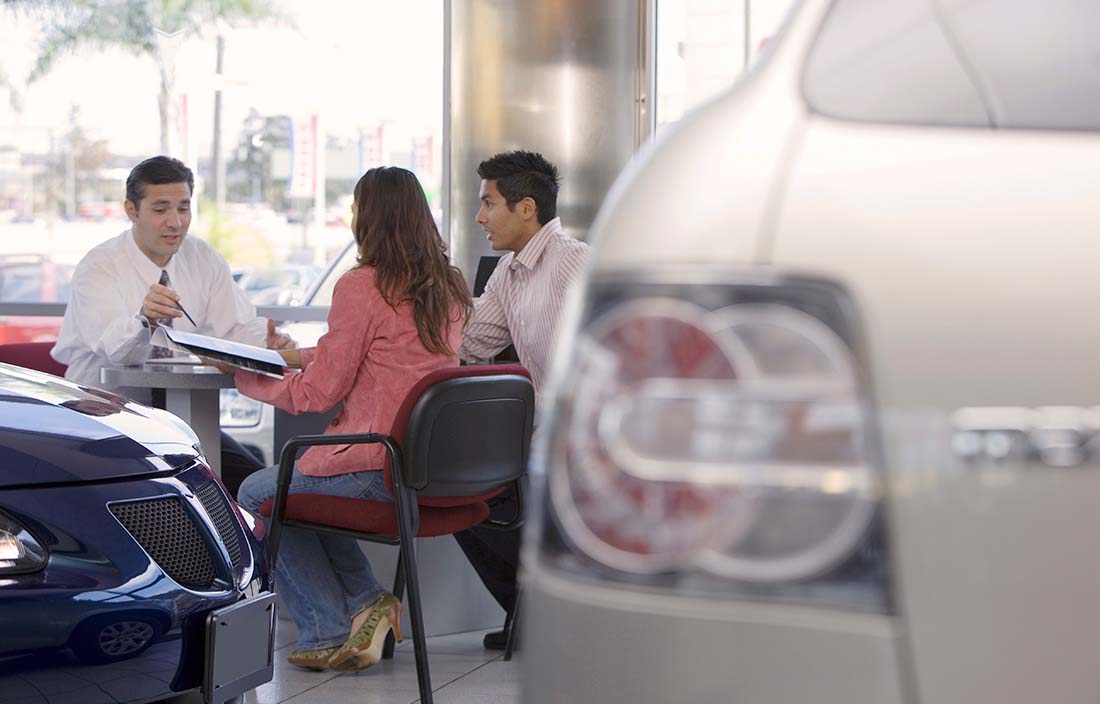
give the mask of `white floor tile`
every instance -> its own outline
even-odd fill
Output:
[[[369,669],[355,673],[313,672],[290,665],[285,661],[296,639],[292,622],[280,620],[278,626],[275,676],[273,681],[244,696],[246,704],[322,704],[352,702],[367,704],[411,704],[419,700],[414,653],[410,636],[397,648],[393,660],[381,662]],[[519,659],[504,664],[499,652],[485,650],[481,643],[485,630],[428,638],[428,648],[433,694],[439,704],[515,704],[519,702]]]

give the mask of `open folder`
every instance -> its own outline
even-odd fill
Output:
[[[220,361],[244,369],[270,376],[280,378],[284,377],[285,362],[279,353],[268,349],[198,334],[181,331],[162,326],[154,329],[151,338],[152,345]]]

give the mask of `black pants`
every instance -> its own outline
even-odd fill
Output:
[[[455,534],[456,540],[483,583],[501,607],[510,615],[514,607],[516,594],[516,580],[522,531],[518,528],[505,531],[476,526]],[[490,500],[491,518],[506,521],[514,517],[517,507],[516,497],[513,488]]]
[[[221,476],[223,484],[234,498],[240,485],[248,475],[264,467],[261,461],[245,448],[235,439],[221,431]]]

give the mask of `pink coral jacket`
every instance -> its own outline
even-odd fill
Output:
[[[389,432],[394,416],[411,386],[434,369],[457,365],[457,356],[429,353],[419,339],[411,305],[406,302],[391,309],[376,287],[373,267],[361,267],[350,271],[337,282],[328,319],[328,330],[315,347],[301,350],[302,371],[277,379],[239,370],[234,379],[240,393],[292,413],[326,412],[342,400],[344,405],[326,429],[325,434]],[[297,467],[303,475],[326,476],[382,468],[385,454],[382,444],[314,446],[302,454]],[[447,335],[448,346],[457,351],[462,338],[461,314],[456,313]]]

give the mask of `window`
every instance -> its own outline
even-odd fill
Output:
[[[407,167],[419,176],[434,211],[442,215],[443,3],[433,0],[343,2],[339,0],[253,0],[248,3],[172,3],[156,0],[120,3],[94,0],[67,11],[52,3],[2,4],[0,18],[0,256],[34,255],[70,268],[92,247],[130,227],[122,206],[125,176],[140,159],[162,152],[181,158],[196,174],[196,188],[190,236],[204,238],[224,255],[240,281],[249,282],[257,303],[299,303],[315,275],[351,241],[349,207],[355,182],[369,167],[383,164]],[[35,76],[43,40],[67,36],[84,11],[95,14],[107,6],[131,15],[126,37],[78,42]],[[0,303],[60,298],[35,298],[31,279],[15,287],[13,272],[0,294]],[[41,297],[67,290],[67,279],[42,289]],[[216,18],[218,7],[247,7],[244,19],[232,11]],[[194,15],[171,15],[183,6],[199,8]],[[214,121],[220,122],[220,145],[215,154]],[[164,87],[171,97],[163,109],[157,98]],[[83,23],[93,33],[103,23]]]
[[[657,129],[677,121],[689,110],[732,85],[746,65],[746,0],[722,1],[712,0],[657,0],[656,39],[657,48],[656,73],[657,90],[656,113]]]
[[[929,0],[898,0],[889,4],[870,0],[837,0],[812,50],[804,78],[805,95],[813,109],[843,119],[877,122],[985,127],[1076,129],[1100,129],[1100,66],[1096,59],[1096,48],[1100,43],[1100,5],[1092,0],[1053,0],[1041,3],[1016,0],[995,3],[933,2]]]
[[[788,0],[656,0],[656,130],[679,120],[688,111],[729,88],[756,57],[763,46],[778,29],[793,3]]]

